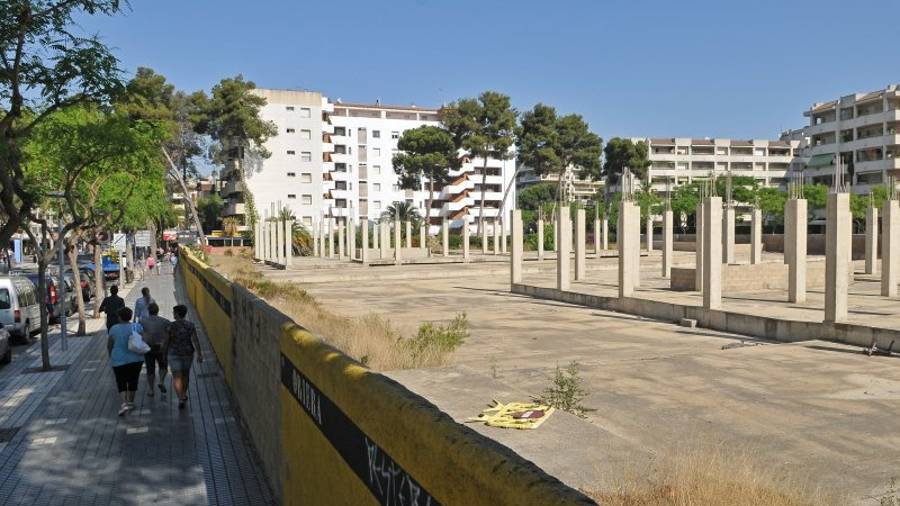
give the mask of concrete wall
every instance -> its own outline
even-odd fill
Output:
[[[366,368],[313,335],[274,308],[241,287],[234,286],[184,250],[181,271],[187,290],[223,367],[240,416],[263,463],[267,477],[281,505],[332,504],[563,504],[594,504],[588,497],[566,486],[509,449],[456,422],[432,404],[387,377]]]
[[[825,255],[825,234],[808,234],[807,239],[807,253],[810,255]],[[764,234],[762,239],[764,251],[773,252],[784,252],[784,236],[780,234]],[[852,260],[859,260],[865,258],[865,234],[853,234],[852,243]]]
[[[722,286],[723,292],[732,292],[746,290],[788,290],[788,264],[771,262],[754,265],[746,264],[724,265]],[[696,291],[694,267],[673,267],[671,276],[670,289],[678,291]],[[820,260],[807,262],[807,288],[824,288],[825,280],[825,262]],[[852,268],[849,275],[852,282]]]
[[[826,323],[783,319],[719,310],[706,310],[701,306],[689,305],[635,298],[620,298],[592,295],[515,283],[511,288],[512,293],[588,307],[616,311],[664,321],[677,322],[683,318],[696,319],[699,326],[715,330],[785,342],[795,342],[815,339],[868,347],[875,338],[880,349],[900,346],[900,330],[845,323]]]

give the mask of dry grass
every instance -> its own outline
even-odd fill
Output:
[[[219,272],[263,298],[298,323],[353,358],[376,370],[390,370],[440,366],[448,363],[450,355],[467,335],[467,322],[463,313],[447,325],[441,325],[428,322],[422,323],[416,336],[404,337],[384,318],[376,314],[367,315],[360,318],[350,318],[336,314],[324,308],[309,294],[294,284],[273,282],[264,278],[246,257],[212,256],[210,264]]]
[[[847,500],[813,486],[807,477],[797,477],[786,470],[760,464],[751,451],[727,450],[723,446],[710,449],[694,449],[679,452],[642,472],[630,472],[619,481],[601,489],[586,492],[593,498],[605,506],[836,506],[847,504]]]

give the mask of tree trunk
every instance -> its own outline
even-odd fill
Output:
[[[162,151],[170,166],[170,173],[179,185],[181,187],[187,207],[198,231],[200,245],[205,247],[207,244],[200,219],[199,214],[193,201],[190,197],[186,183],[181,173],[172,160],[166,149],[162,147]]]
[[[126,255],[128,269],[130,269],[132,273],[132,277],[135,270],[134,255],[134,251],[133,246],[128,240],[126,234]],[[126,274],[126,280],[127,278],[127,272]]]
[[[85,301],[83,295],[83,291],[80,284],[81,280],[81,275],[77,263],[77,252],[74,246],[77,242],[77,237],[72,239],[72,245],[69,250],[69,262],[73,275],[76,280],[76,297],[78,313],[78,324],[76,336],[84,336],[86,332],[86,314]]]
[[[42,366],[42,371],[48,371],[52,368],[49,355],[48,327],[49,323],[48,307],[49,299],[47,291],[46,273],[48,262],[44,254],[44,248],[40,246],[38,257],[38,285],[37,289],[41,303],[40,310],[41,327],[40,328],[41,342],[40,346],[41,350]]]
[[[433,194],[434,190],[433,177],[429,177],[429,194],[426,205],[425,218],[425,229],[426,237],[430,232],[430,213],[433,201]],[[429,257],[431,254],[430,246],[427,250]],[[426,240],[426,246],[427,244],[427,238]]]
[[[488,160],[488,156],[484,154],[484,159],[482,179],[482,183],[480,203],[479,207],[480,209],[480,213],[477,234],[478,232],[479,237],[481,236],[484,225],[484,210],[486,186],[487,170]]]
[[[150,235],[150,247],[149,245],[150,250],[149,254],[155,255],[156,250],[158,246],[157,243],[157,235],[159,231],[157,227],[155,222],[151,221],[150,226],[149,224],[151,234]]]
[[[105,296],[104,282],[105,278],[105,274],[103,270],[100,245],[98,242],[93,245],[94,250],[93,254],[94,258],[95,271],[95,293],[93,317],[96,319],[100,317],[100,311],[99,311],[102,300]]]

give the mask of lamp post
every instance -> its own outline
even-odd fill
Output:
[[[61,306],[60,315],[60,319],[61,351],[68,351],[67,332],[67,304],[66,285],[64,276],[65,266],[65,250],[63,234],[63,210],[61,205],[57,227],[57,239],[58,251],[59,273],[57,289]],[[48,196],[58,199],[64,199],[66,195],[62,192],[49,192]]]

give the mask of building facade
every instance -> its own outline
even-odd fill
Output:
[[[273,122],[279,131],[264,145],[272,156],[248,164],[245,173],[247,188],[252,195],[259,217],[275,209],[288,208],[301,223],[309,227],[327,220],[342,222],[364,218],[376,221],[394,202],[407,202],[416,207],[423,218],[428,197],[427,183],[418,189],[401,189],[392,162],[398,142],[404,131],[424,125],[439,125],[438,109],[377,104],[355,104],[329,101],[327,97],[315,92],[258,89],[253,91],[266,99],[267,103],[261,110],[262,119]],[[433,233],[439,229],[442,219],[448,219],[452,228],[475,224],[482,212],[489,222],[503,215],[503,209],[512,209],[516,190],[511,187],[515,166],[514,160],[488,160],[486,181],[482,187],[483,159],[465,159],[460,169],[451,171],[451,181],[444,185],[436,185],[430,214]],[[247,194],[232,170],[223,194],[229,199],[228,212],[245,214]],[[485,199],[484,211],[479,205],[483,191]]]
[[[587,179],[578,177],[577,171],[570,167],[563,175],[563,180],[562,189],[565,200],[570,202],[575,201],[587,202],[596,199],[598,193],[602,193],[604,186],[604,182]],[[548,182],[555,184],[559,184],[559,174],[549,174],[539,175],[532,169],[528,167],[520,167],[516,181],[517,189],[521,190],[528,187],[539,183]]]
[[[878,91],[848,95],[825,103],[816,103],[803,113],[810,121],[803,131],[809,140],[808,159],[804,175],[807,182],[831,184],[835,163],[839,156],[846,175],[844,180],[851,185],[855,193],[867,193],[875,186],[887,183],[888,177],[897,175],[900,168],[900,85],[895,84]]]
[[[803,141],[798,139],[774,140],[697,139],[689,138],[632,138],[633,142],[643,141],[648,144],[649,176],[654,191],[663,192],[669,184],[672,188],[684,183],[708,179],[714,174],[719,178],[730,172],[734,176],[749,176],[758,181],[762,187],[786,187],[790,171],[801,169],[803,165],[802,148]]]

